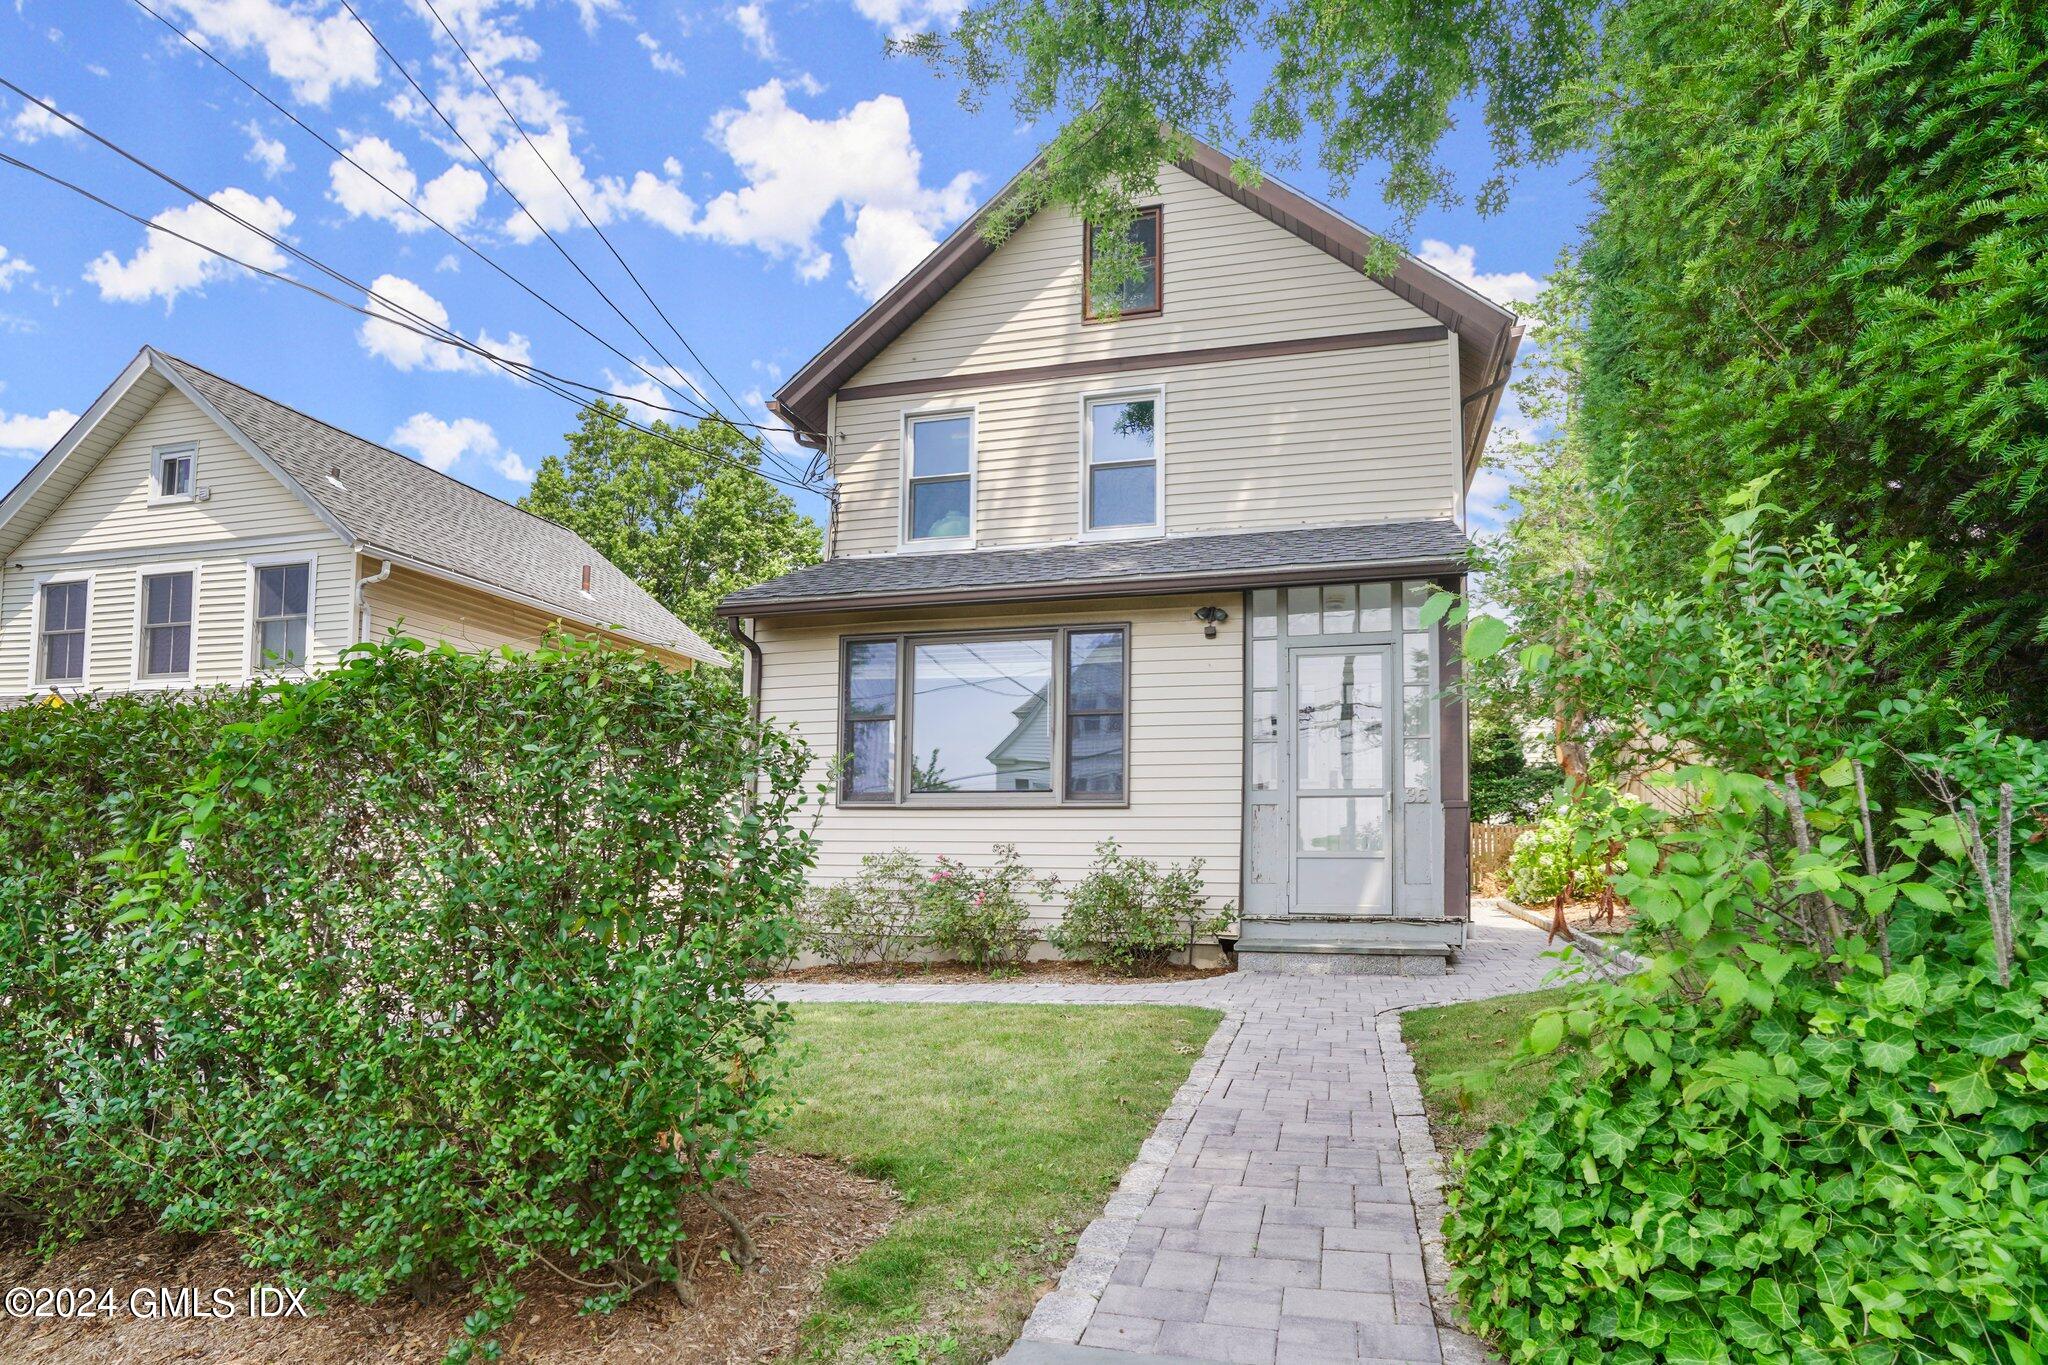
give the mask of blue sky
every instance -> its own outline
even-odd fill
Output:
[[[656,348],[713,393],[710,374],[767,422],[758,402],[1029,157],[1047,130],[1022,126],[1000,104],[970,114],[925,66],[884,54],[887,35],[951,21],[957,0],[757,0],[724,6],[659,0],[433,0],[548,156],[544,166],[465,66],[422,0],[354,0],[363,16],[531,211],[531,218],[486,177],[335,0],[146,0],[254,83],[640,365],[669,377]],[[0,494],[9,489],[142,344],[152,344],[511,499],[574,421],[573,409],[480,361],[219,263],[3,164],[0,171]],[[348,276],[492,349],[621,394],[659,395],[654,383],[405,209],[127,0],[12,0],[0,13],[0,74]],[[1465,207],[1425,216],[1410,243],[1428,259],[1503,298],[1526,297],[1588,213],[1588,192],[1570,166],[1524,177],[1506,213],[1484,218]],[[0,147],[145,216],[363,304],[366,296],[333,283],[2,90]],[[1369,176],[1338,198],[1307,158],[1283,177],[1372,227],[1389,221]],[[561,174],[701,359],[692,362],[548,174]],[[1448,147],[1450,161],[1475,188],[1487,165],[1484,133],[1469,118]],[[541,221],[647,335],[638,339],[533,227]],[[1506,489],[1492,478],[1475,493],[1483,524]]]

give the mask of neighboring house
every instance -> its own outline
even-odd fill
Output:
[[[996,841],[1015,842],[1029,865],[1073,883],[1108,835],[1135,855],[1205,860],[1208,892],[1241,908],[1240,961],[1278,969],[1432,970],[1461,944],[1469,912],[1465,714],[1454,693],[1460,632],[1419,623],[1429,593],[1464,586],[1464,500],[1522,333],[1512,313],[1411,258],[1384,280],[1362,274],[1369,235],[1332,211],[1274,183],[1241,188],[1221,153],[1201,148],[1173,167],[1135,227],[1148,267],[1115,319],[1092,317],[1083,296],[1087,230],[1064,210],[1041,211],[994,249],[983,239],[984,208],[784,385],[774,407],[829,462],[839,490],[823,563],[729,595],[719,609],[759,645],[750,681],[767,714],[796,726],[836,775],[819,827],[822,878],[845,878],[864,854],[898,847],[985,864]]]
[[[386,638],[393,631],[470,650],[534,646],[556,626],[639,645],[676,666],[723,662],[718,653],[577,535],[398,455],[147,347],[0,504],[0,703],[40,694],[235,684],[267,672],[328,667],[352,644]]]

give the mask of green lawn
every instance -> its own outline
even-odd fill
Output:
[[[987,1360],[1007,1348],[1036,1300],[1036,1288],[1057,1275],[1078,1235],[1106,1199],[1217,1025],[1219,1013],[1195,1008],[860,1004],[796,1006],[793,1042],[798,1059],[791,1089],[799,1107],[776,1143],[785,1149],[840,1158],[858,1172],[891,1182],[906,1210],[886,1235],[827,1277],[823,1300],[804,1330],[802,1359]]]
[[[1567,987],[1405,1012],[1402,1016],[1403,1035],[1412,1054],[1434,1136],[1441,1152],[1475,1147],[1490,1127],[1522,1118],[1550,1084],[1560,1063],[1583,1046],[1569,1037],[1557,1051],[1542,1057],[1516,1057],[1516,1051],[1536,1013],[1567,1001],[1573,990]]]

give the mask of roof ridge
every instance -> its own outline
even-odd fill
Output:
[[[156,354],[311,423],[372,448],[425,472],[436,476],[455,486],[573,536],[581,543],[595,552],[595,547],[572,528],[479,488],[450,474],[318,417],[181,357],[151,346]]]

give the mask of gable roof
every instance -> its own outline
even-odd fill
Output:
[[[822,447],[828,399],[995,250],[982,234],[990,215],[1013,194],[1029,167],[1025,168],[779,388],[768,407],[794,428],[801,443]],[[1372,278],[1395,294],[1458,334],[1466,474],[1475,471],[1524,331],[1514,312],[1405,253],[1393,275]],[[1191,153],[1175,164],[1180,170],[1358,271],[1378,238],[1333,209],[1268,177],[1255,187],[1241,186],[1232,173],[1230,157],[1195,139]]]
[[[38,522],[75,489],[88,471],[167,390],[178,390],[358,552],[557,615],[567,622],[611,631],[623,637],[710,663],[724,663],[723,656],[578,535],[402,455],[326,424],[185,361],[146,346],[121,376],[0,504],[0,553],[11,553]],[[592,575],[588,595],[580,590],[585,565]]]

